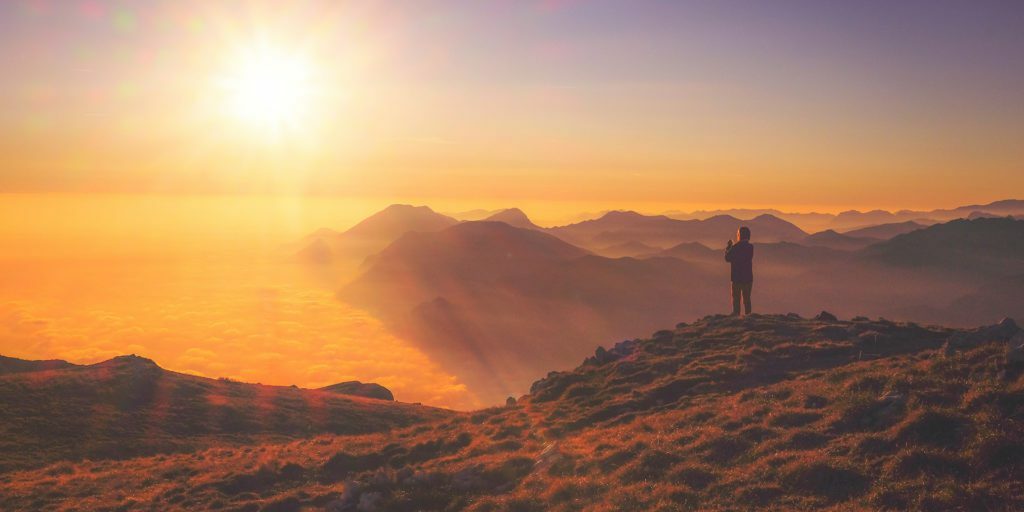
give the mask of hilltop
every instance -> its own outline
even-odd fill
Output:
[[[9,367],[14,360],[21,371],[0,373],[0,459],[0,472],[37,466],[59,460],[102,459],[121,459],[155,454],[310,437],[323,433],[346,434],[377,432],[447,416],[445,410],[392,402],[391,392],[376,384],[343,383],[320,390],[243,383],[225,379],[212,379],[168,371],[148,359],[130,354],[92,365],[76,365],[60,361],[24,361],[11,358],[0,359]]]
[[[824,312],[811,320],[793,315],[756,315],[745,319],[715,316],[600,349],[573,370],[551,373],[511,405],[449,416],[403,429],[369,435],[333,436],[240,449],[215,448],[194,453],[140,458],[120,463],[57,464],[46,468],[6,475],[0,508],[130,508],[176,510],[203,508],[280,511],[310,509],[377,511],[436,510],[506,511],[777,510],[1010,510],[1024,507],[1024,384],[1021,348],[1024,336],[1012,320],[968,331],[860,318],[844,321]]]

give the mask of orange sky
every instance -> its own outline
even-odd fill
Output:
[[[566,1],[481,2],[474,0],[395,2],[305,0],[285,3],[255,0],[197,1],[14,0],[0,3],[0,281],[0,354],[90,363],[118,353],[138,352],[171,369],[280,384],[320,385],[346,379],[376,380],[394,388],[400,399],[461,407],[476,406],[472,393],[372,318],[332,299],[336,283],[305,279],[274,263],[286,244],[320,227],[344,229],[393,202],[426,204],[441,212],[520,207],[541,225],[565,224],[586,212],[632,208],[646,213],[736,207],[832,212],[853,208],[930,209],[1019,197],[1024,187],[1024,74],[1020,3],[874,2]]]
[[[911,6],[888,10],[891,22],[871,16],[871,9],[822,4],[760,18],[757,3],[743,9],[709,2],[654,3],[560,2],[426,2],[400,6],[367,2],[198,2],[80,2],[14,1],[2,6],[0,66],[7,77],[0,86],[0,192],[29,192],[317,195],[378,202],[482,203],[492,208],[532,202],[621,205],[774,206],[836,210],[853,207],[930,208],[996,200],[1024,187],[1022,86],[1019,31],[1003,22],[998,10],[943,16]],[[286,126],[272,129],[230,111],[240,95],[221,86],[255,49],[266,47],[304,63],[304,89]],[[961,37],[946,37],[952,23]]]

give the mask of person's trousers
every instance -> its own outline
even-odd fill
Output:
[[[740,315],[740,309],[741,297],[745,308],[745,314],[750,314],[752,309],[751,304],[751,298],[752,282],[742,283],[732,282],[732,290],[733,312],[734,315]]]

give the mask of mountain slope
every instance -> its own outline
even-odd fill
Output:
[[[805,237],[806,233],[790,223],[768,214],[762,215],[750,220],[742,221],[734,217],[723,215],[700,220],[678,220],[663,216],[648,216],[630,211],[613,211],[599,218],[565,226],[550,228],[549,232],[571,243],[595,250],[617,244],[635,242],[656,246],[667,247],[686,242],[697,242],[716,246],[735,236],[736,230],[742,225],[750,227],[757,241],[771,242],[776,241],[795,241]]]
[[[915,210],[902,210],[894,212],[879,210],[865,212],[850,210],[837,215],[820,213],[798,213],[784,212],[773,209],[733,209],[689,212],[671,211],[665,214],[670,217],[684,220],[697,219],[704,219],[718,215],[730,215],[744,220],[766,213],[790,222],[809,232],[816,232],[831,228],[843,231],[875,226],[887,223],[902,223],[914,221],[927,225],[938,222],[945,222],[961,218],[969,218],[974,212],[983,212],[996,216],[1024,216],[1024,200],[1011,199],[996,201],[982,205],[967,205],[954,208],[925,211]]]
[[[652,246],[638,242],[632,241],[609,245],[600,249],[596,252],[602,256],[611,258],[632,257],[643,257],[653,255],[661,251],[659,247]]]
[[[904,234],[865,249],[862,253],[862,260],[900,267],[912,267],[918,270],[961,275],[983,275],[987,276],[1016,275],[1024,273],[1024,222],[1007,218],[983,218],[972,220],[957,220]]]
[[[672,258],[612,259],[596,256],[544,233],[493,222],[467,222],[437,233],[409,233],[376,256],[365,273],[338,293],[344,300],[375,312],[404,337],[413,341],[492,404],[522,390],[548,367],[567,365],[589,350],[592,339],[623,336],[660,325],[680,314],[707,314],[711,307],[701,299],[719,284],[689,264]]]
[[[851,230],[843,233],[848,236],[862,238],[885,239],[890,239],[896,236],[918,230],[928,226],[914,221],[907,221],[897,223],[883,224]]]
[[[351,228],[341,233],[325,228],[317,231],[303,239],[300,243],[301,248],[296,252],[296,259],[309,263],[322,264],[338,262],[358,263],[368,256],[382,249],[407,232],[425,232],[438,231],[459,223],[456,219],[435,212],[426,206],[415,206],[394,204],[360,222]]]
[[[437,213],[426,206],[417,206],[394,204],[360,222],[342,234],[347,237],[356,237],[368,240],[382,240],[391,241],[410,231],[426,232],[431,231],[437,231],[458,223],[456,219]]]
[[[62,360],[54,360],[36,361],[24,360],[0,355],[0,375],[48,370],[57,370],[72,367],[72,364]]]
[[[542,230],[542,228],[533,223],[523,211],[517,208],[509,208],[496,213],[484,219],[485,221],[498,222],[503,222],[517,228]]]
[[[4,418],[0,425],[0,469],[27,467],[62,459],[118,459],[156,453],[193,450],[217,444],[247,444],[256,440],[289,439],[311,436],[320,433],[359,433],[374,432],[445,416],[443,410],[292,387],[270,386],[204,378],[164,370],[150,360],[135,356],[123,356],[89,366],[64,364],[58,367],[0,375],[0,408]]]
[[[856,236],[839,233],[834,230],[827,230],[809,235],[799,242],[805,245],[812,246],[826,247],[839,250],[854,250],[861,249],[879,241],[879,239]]]
[[[1006,340],[1024,341],[1013,322],[965,331],[864,319],[840,321],[823,314],[814,319],[777,315],[743,318],[712,317],[602,349],[572,371],[552,372],[513,406],[488,409],[388,433],[266,445],[257,455],[215,448],[198,454],[140,458],[117,465],[57,466],[10,475],[0,508],[88,509],[105,507],[177,510],[213,507],[241,510],[372,510],[380,512],[418,510],[483,511],[762,510],[1020,510],[1024,505],[1024,368]]]

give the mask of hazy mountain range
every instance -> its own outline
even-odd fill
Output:
[[[553,230],[537,227],[518,209],[495,212],[485,221],[460,222],[424,207],[395,206],[346,232],[320,231],[307,239],[297,253],[317,270],[362,261],[354,275],[336,283],[339,298],[366,307],[492,404],[514,396],[505,406],[464,413],[396,402],[379,386],[351,381],[315,390],[217,380],[166,371],[147,359],[129,355],[92,365],[0,358],[0,510],[363,510],[743,510],[747,509],[1014,510],[1024,507],[1019,462],[1024,456],[1024,332],[1008,316],[1024,317],[1024,221],[980,215],[928,225],[888,223],[854,233],[826,230],[809,234],[774,214],[743,220],[725,215],[690,221],[620,212]],[[728,309],[728,270],[721,245],[741,222],[755,230],[755,312],[780,312],[739,319],[710,314]],[[964,330],[888,320],[882,317],[926,323],[986,325]],[[611,250],[636,256],[612,257]]]
[[[824,307],[845,315],[864,314],[919,321],[967,325],[994,321],[1006,315],[1024,314],[1024,303],[1005,299],[1005,289],[991,283],[1024,276],[1024,220],[983,217],[930,225],[904,221],[842,233],[832,230],[809,234],[783,219],[766,213],[747,221],[724,214],[696,221],[626,212],[609,212],[600,218],[553,228],[538,227],[518,208],[496,212],[485,221],[459,222],[423,207],[392,206],[370,218],[388,229],[379,236],[361,224],[358,236],[380,241],[400,231],[404,221],[411,227],[382,250],[367,257],[353,279],[337,283],[339,298],[374,312],[394,330],[417,345],[492,403],[519,392],[548,368],[562,366],[575,359],[596,340],[623,337],[675,321],[723,311],[728,309],[728,268],[721,249],[739,225],[751,226],[755,248],[755,311],[808,313]],[[965,301],[994,307],[957,309]],[[335,235],[346,241],[355,237],[352,230]]]
[[[895,212],[883,210],[860,211],[854,210],[845,211],[838,214],[818,213],[792,213],[771,209],[749,209],[701,210],[692,212],[672,211],[664,213],[670,217],[684,219],[702,219],[720,215],[730,215],[745,219],[767,214],[789,221],[808,231],[819,231],[827,229],[834,229],[841,232],[871,226],[913,221],[923,224],[930,224],[974,216],[996,216],[1000,217],[1024,215],[1024,200],[1008,199],[985,204],[969,205],[946,209],[939,209],[923,211],[913,210],[900,210]]]

